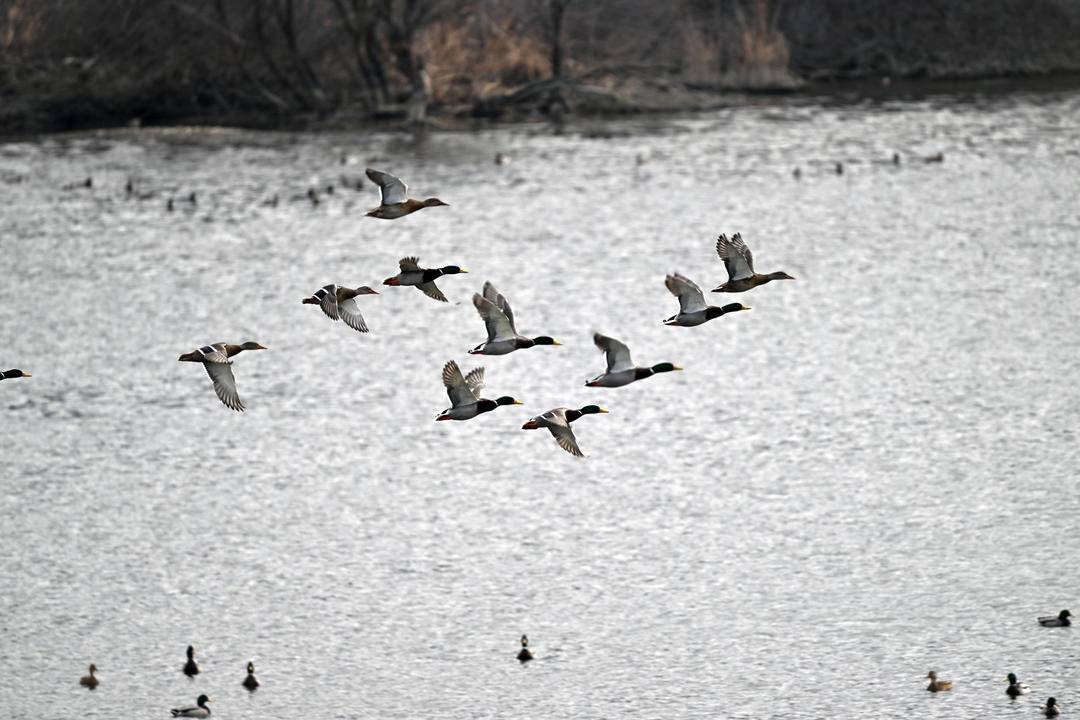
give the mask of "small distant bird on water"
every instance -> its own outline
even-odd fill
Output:
[[[729,313],[752,309],[739,303],[732,303],[720,307],[707,305],[702,290],[697,284],[678,273],[666,275],[665,284],[668,290],[679,299],[680,309],[678,314],[664,320],[664,325],[690,327],[703,324],[708,321]]]
[[[628,347],[623,343],[615,339],[596,333],[594,337],[594,344],[605,353],[607,367],[605,372],[585,383],[589,387],[606,387],[610,388],[624,386],[636,381],[648,378],[655,374],[682,370],[682,368],[667,362],[657,364],[650,367],[638,367],[634,365]]]
[[[452,405],[437,416],[436,421],[449,420],[468,420],[476,417],[480,414],[491,411],[500,406],[524,404],[510,396],[503,396],[495,400],[480,398],[479,394],[484,386],[484,367],[475,368],[463,376],[456,362],[451,360],[443,367],[442,380]]]
[[[168,212],[172,212],[174,209],[174,200],[173,198],[169,198],[167,202],[166,209]]]
[[[516,350],[529,348],[540,345],[562,345],[559,341],[545,335],[529,338],[521,335],[517,332],[513,312],[506,298],[489,282],[485,282],[482,294],[473,294],[473,304],[486,325],[487,341],[468,351],[469,354],[495,355],[507,354]]]
[[[389,286],[415,286],[429,297],[441,302],[448,302],[447,298],[435,284],[435,280],[445,275],[467,273],[468,271],[456,265],[451,265],[438,268],[423,268],[418,265],[418,257],[404,257],[399,260],[399,274],[384,280],[383,284]]]
[[[1011,698],[1014,699],[1029,692],[1029,688],[1026,684],[1019,682],[1015,673],[1009,672],[1006,679],[1009,684],[1006,690],[1006,694]]]
[[[792,173],[793,177],[797,180],[801,178],[802,172],[800,168],[796,167],[793,171]]]
[[[347,325],[358,332],[364,333],[368,332],[368,328],[360,312],[356,298],[361,295],[379,294],[372,287],[362,286],[354,289],[330,284],[319,289],[311,296],[302,300],[302,304],[310,304],[319,305],[323,312],[331,319],[336,321],[340,319]]]
[[[766,274],[759,274],[754,271],[752,253],[741,237],[741,233],[735,233],[731,240],[724,234],[720,235],[716,242],[715,248],[718,255],[724,264],[729,277],[728,281],[714,289],[712,292],[743,292],[767,283],[773,280],[791,280],[796,279],[782,271],[778,271]]]
[[[254,674],[254,667],[253,662],[249,661],[247,665],[247,674],[242,683],[243,687],[247,689],[248,691],[253,692],[260,686],[260,683]]]
[[[578,445],[577,441],[570,424],[584,415],[608,413],[608,409],[595,405],[587,405],[579,409],[571,409],[563,407],[550,410],[538,416],[532,418],[521,426],[523,430],[546,428],[555,439],[558,445],[567,452],[577,457],[584,456]]]
[[[19,369],[11,369],[1,372],[0,373],[0,380],[20,378],[28,378],[33,376],[29,373]]]
[[[380,206],[367,212],[367,216],[390,220],[399,218],[417,211],[426,207],[447,206],[449,205],[436,197],[428,198],[423,201],[407,197],[407,185],[400,179],[388,173],[368,168],[365,173],[369,179],[380,187],[381,202]]]
[[[126,182],[125,187],[125,191],[126,195],[131,196],[134,192],[134,187],[132,179],[129,177]]]
[[[899,165],[901,162],[901,158],[899,154],[894,152],[893,156],[892,157],[892,161],[894,165]]]
[[[935,671],[930,671],[926,676],[930,681],[926,689],[931,692],[936,693],[936,692],[949,691],[953,689],[953,682],[946,680],[938,680]]]
[[[1039,617],[1038,621],[1041,626],[1048,627],[1064,627],[1071,626],[1071,613],[1066,609],[1062,609],[1057,616],[1049,616]]]
[[[319,200],[317,193],[314,188],[308,188],[306,195],[309,200],[313,206],[318,206],[320,201]]]
[[[184,674],[191,678],[200,673],[200,668],[194,659],[194,647],[189,645],[186,650],[187,660],[183,668]]]
[[[521,648],[516,658],[522,663],[528,662],[533,659],[533,655],[528,648],[528,640],[527,635],[523,634],[520,641]]]
[[[1046,702],[1046,703],[1041,709],[1045,717],[1050,718],[1058,717],[1060,713],[1058,707],[1057,702],[1055,697],[1049,697]]]
[[[225,406],[236,411],[243,412],[245,407],[238,394],[233,373],[231,368],[232,362],[230,358],[246,350],[266,350],[266,347],[256,342],[246,342],[240,345],[225,343],[217,343],[201,347],[194,351],[180,355],[178,360],[182,362],[198,362],[203,364],[212,381],[215,392]],[[188,647],[188,663],[185,667],[185,673],[189,667],[194,667],[197,674],[198,668],[192,659],[193,648]]]
[[[90,663],[88,670],[88,675],[81,677],[79,682],[80,686],[86,687],[91,690],[93,690],[98,686],[99,682],[95,675],[97,670],[96,665]]]
[[[836,162],[834,170],[837,175],[842,175],[844,171],[843,163],[839,162]]]
[[[210,716],[211,712],[207,705],[211,700],[205,694],[198,696],[196,702],[196,706],[183,708],[173,709],[170,711],[173,717],[206,718]]]
[[[494,163],[497,165],[504,165],[510,163],[510,157],[501,152],[497,152],[494,157]]]
[[[944,161],[944,156],[943,152],[939,152],[935,154],[928,156],[924,158],[924,162],[929,163],[940,163]]]

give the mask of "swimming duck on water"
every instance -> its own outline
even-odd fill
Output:
[[[189,645],[186,650],[186,655],[187,659],[183,669],[184,674],[192,678],[201,672],[199,665],[194,661],[194,647]]]
[[[1009,672],[1006,679],[1009,684],[1006,690],[1006,694],[1011,698],[1014,699],[1029,692],[1029,688],[1026,684],[1019,682],[1015,673]]]
[[[930,671],[926,676],[930,681],[926,689],[931,692],[935,693],[945,691],[949,691],[953,689],[953,682],[951,681],[938,679],[935,671]]]
[[[516,330],[514,314],[506,298],[489,282],[485,282],[482,294],[474,294],[473,303],[485,324],[487,332],[487,341],[470,350],[468,354],[495,355],[502,355],[521,349],[542,345],[562,345],[557,340],[545,335],[530,338],[520,335]]]
[[[231,368],[232,362],[230,358],[246,350],[266,350],[266,347],[256,342],[246,342],[240,345],[225,343],[217,343],[201,347],[194,351],[180,355],[178,360],[182,362],[198,362],[203,364],[212,381],[215,392],[220,400],[226,407],[241,412],[246,409],[238,394],[234,376]],[[192,650],[189,646],[189,663]]]
[[[723,261],[729,277],[728,281],[714,289],[713,292],[743,292],[767,283],[773,280],[793,280],[793,277],[782,271],[778,271],[766,274],[759,274],[754,271],[752,254],[742,239],[740,233],[736,233],[729,239],[725,234],[721,234],[716,241],[715,249],[719,257]]]
[[[577,457],[584,456],[578,445],[577,441],[570,424],[585,415],[594,414],[608,413],[608,410],[596,405],[587,405],[579,409],[571,409],[563,407],[553,409],[531,419],[522,426],[523,430],[537,429],[544,428],[549,430],[559,446],[567,452]]]
[[[388,173],[368,168],[365,175],[380,187],[381,205],[365,214],[370,217],[390,220],[399,218],[427,207],[447,206],[448,204],[435,197],[419,200],[407,197],[407,185],[399,178]]]
[[[670,292],[677,297],[680,305],[680,310],[678,314],[663,321],[665,325],[674,326],[690,327],[703,324],[708,321],[729,313],[752,309],[739,303],[727,304],[721,307],[707,305],[702,290],[697,284],[678,273],[666,275],[665,284]]]
[[[170,710],[172,717],[207,718],[212,714],[207,705],[211,700],[205,694],[198,696],[195,707],[178,708]]]
[[[484,386],[484,367],[475,368],[466,375],[462,375],[460,368],[454,360],[445,363],[442,373],[442,381],[453,406],[438,415],[436,420],[469,420],[483,413],[492,411],[500,406],[524,404],[510,396],[502,396],[495,400],[481,398],[479,394]]]
[[[1054,718],[1058,717],[1060,713],[1059,708],[1055,697],[1049,697],[1046,702],[1046,703],[1041,709],[1045,717],[1050,718]]]
[[[528,648],[528,640],[527,635],[523,634],[520,640],[521,648],[516,657],[522,663],[528,662],[534,658],[534,656]]]
[[[650,377],[655,374],[682,370],[682,368],[667,362],[657,364],[650,367],[638,367],[634,365],[628,347],[620,341],[597,333],[594,336],[594,344],[605,353],[607,368],[604,373],[586,382],[587,387],[620,387]]]
[[[357,297],[363,295],[379,294],[376,290],[368,286],[362,286],[354,289],[330,284],[319,289],[311,296],[302,300],[302,304],[310,304],[319,305],[326,316],[335,321],[340,320],[353,329],[364,334],[369,330],[360,312]]]
[[[250,692],[254,692],[260,685],[260,683],[254,674],[254,667],[253,662],[249,661],[247,665],[247,674],[241,685]]]
[[[1071,626],[1071,613],[1066,609],[1062,609],[1057,616],[1049,616],[1039,617],[1038,621],[1041,626],[1048,627],[1066,627]]]
[[[28,378],[33,376],[29,373],[19,369],[12,369],[0,372],[0,380],[20,378]]]
[[[97,670],[96,665],[90,663],[88,670],[88,674],[80,678],[79,685],[85,687],[93,691],[98,686],[99,682],[95,675]]]
[[[403,257],[399,262],[399,274],[384,280],[383,284],[389,286],[412,286],[416,287],[429,297],[441,302],[448,302],[447,298],[435,284],[435,280],[445,275],[467,273],[468,271],[456,265],[450,265],[439,268],[423,268],[419,266],[417,257]]]

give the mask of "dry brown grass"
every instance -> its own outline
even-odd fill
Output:
[[[420,51],[425,57],[432,80],[435,101],[446,104],[464,103],[508,91],[550,75],[550,63],[547,48],[537,37],[520,34],[513,21],[474,17],[468,20],[452,19],[434,25],[425,32],[421,40]]]
[[[799,81],[790,70],[790,53],[786,37],[769,23],[769,0],[757,0],[752,18],[740,12],[720,20],[715,27],[701,27],[696,24],[686,23],[681,31],[684,57],[684,74],[689,82],[714,86],[751,89],[788,88],[797,86]]]
[[[29,45],[32,41],[41,21],[40,15],[34,11],[30,0],[14,0],[8,7],[6,12],[0,19],[0,47],[6,52],[16,47]]]

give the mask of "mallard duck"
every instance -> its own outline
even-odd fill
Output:
[[[211,700],[204,694],[197,697],[196,706],[183,708],[173,709],[170,711],[173,717],[207,718],[212,714],[207,705]]]
[[[247,665],[247,674],[242,683],[243,687],[247,689],[248,691],[253,692],[260,686],[260,683],[254,674],[254,667],[253,662],[249,661]]]
[[[529,420],[522,426],[523,430],[544,428],[548,429],[560,447],[569,453],[577,457],[583,457],[570,424],[584,415],[591,414],[608,413],[608,410],[596,405],[587,405],[579,409],[571,409],[563,407],[550,410]]]
[[[562,345],[558,341],[548,336],[538,336],[534,338],[528,338],[517,333],[513,311],[505,297],[499,293],[490,282],[485,282],[482,294],[474,294],[473,303],[484,322],[487,330],[487,341],[468,351],[469,354],[495,355],[507,354],[519,349],[529,348],[538,345]]]
[[[717,239],[715,248],[717,253],[724,263],[729,277],[728,281],[714,289],[713,292],[743,292],[767,283],[773,280],[795,279],[783,271],[774,272],[767,274],[759,274],[754,271],[752,253],[743,241],[739,232],[730,239],[723,233]]]
[[[85,687],[93,691],[98,686],[99,682],[95,675],[97,670],[96,665],[90,663],[88,670],[88,674],[80,678],[79,685]]]
[[[1039,617],[1038,621],[1041,626],[1048,627],[1064,627],[1071,626],[1071,613],[1066,609],[1062,609],[1057,616],[1049,616]]]
[[[367,216],[390,220],[399,218],[417,211],[426,207],[447,206],[448,204],[435,197],[419,200],[407,197],[407,185],[400,179],[388,173],[366,168],[366,176],[380,187],[381,201],[380,206],[367,212]]]
[[[1050,718],[1058,717],[1060,713],[1057,703],[1056,698],[1052,697],[1048,697],[1046,703],[1041,709],[1045,717]]]
[[[663,321],[665,325],[689,327],[699,325],[728,313],[752,309],[739,303],[732,303],[720,307],[708,305],[700,288],[697,284],[678,273],[666,275],[665,284],[668,290],[679,299],[680,309],[678,314]]]
[[[194,661],[194,647],[189,645],[186,650],[187,661],[183,667],[183,673],[189,677],[193,677],[201,672],[199,665]]]
[[[196,350],[179,356],[178,360],[184,362],[199,362],[203,364],[212,381],[215,392],[225,406],[241,412],[246,408],[239,398],[231,366],[232,362],[229,358],[245,350],[264,350],[268,348],[256,342],[246,342],[240,345],[225,343],[218,343],[201,347]]]
[[[528,648],[528,640],[527,635],[523,634],[520,641],[521,648],[516,658],[522,663],[528,662],[533,659],[533,655]]]
[[[417,257],[406,257],[399,260],[399,274],[384,280],[383,284],[390,286],[414,286],[433,299],[442,302],[448,302],[447,298],[435,284],[435,280],[445,275],[467,273],[468,271],[456,265],[452,265],[431,269],[419,267]]]
[[[926,676],[930,681],[926,689],[931,692],[935,692],[950,691],[953,687],[953,682],[945,680],[938,680],[935,671],[930,671]]]
[[[12,369],[0,372],[0,380],[19,378],[28,378],[33,376],[29,373],[19,369]]]
[[[1027,694],[1030,691],[1027,685],[1019,682],[1015,673],[1009,672],[1006,679],[1009,684],[1006,690],[1006,693],[1009,697],[1014,699],[1021,695]]]
[[[356,298],[361,295],[378,294],[376,290],[367,286],[363,286],[353,289],[333,284],[329,284],[319,289],[311,296],[302,300],[302,304],[310,304],[319,305],[324,313],[333,320],[341,320],[347,325],[358,332],[365,333],[369,330],[360,312]]]
[[[480,398],[479,393],[484,385],[484,367],[473,368],[467,375],[463,376],[456,362],[452,360],[445,364],[442,373],[442,380],[453,406],[445,410],[436,418],[437,421],[448,420],[466,420],[471,419],[482,413],[491,411],[499,406],[524,404],[510,396],[503,396],[493,400]]]
[[[628,347],[623,343],[615,339],[596,333],[593,339],[597,347],[605,352],[607,367],[606,371],[600,375],[586,382],[587,387],[620,387],[651,376],[658,373],[683,370],[682,368],[667,362],[657,364],[651,367],[637,367],[633,364]]]

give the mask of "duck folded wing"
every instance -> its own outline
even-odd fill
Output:
[[[212,381],[215,392],[222,403],[227,407],[239,412],[243,412],[245,407],[238,395],[231,364],[217,362],[203,364]]]
[[[594,337],[594,342],[598,348],[604,351],[608,373],[616,373],[633,369],[634,367],[628,347],[623,343],[615,339],[596,333]]]
[[[388,173],[368,168],[366,172],[367,177],[380,187],[381,197],[381,204],[386,205],[397,204],[405,202],[407,198],[407,185],[400,179]]]
[[[359,310],[359,307],[355,297],[347,300],[337,306],[340,318],[346,325],[359,332],[365,333],[369,331],[364,319]]]
[[[729,281],[733,281],[751,278],[754,274],[752,253],[743,241],[740,234],[736,233],[731,239],[722,233],[718,238],[716,244],[716,252],[723,261],[729,277]]]
[[[421,290],[424,294],[433,299],[442,302],[449,302],[446,297],[433,281],[419,283],[416,287]]]
[[[489,343],[514,339],[516,335],[512,322],[500,308],[491,299],[474,293],[473,300],[474,305],[486,326]]]
[[[483,289],[483,297],[487,299],[502,311],[509,323],[513,334],[516,334],[516,326],[513,312],[507,299],[489,282],[485,282]]]
[[[668,290],[679,299],[681,313],[693,313],[705,310],[707,306],[702,290],[696,283],[677,273],[672,273],[665,278],[665,284]]]
[[[453,407],[459,407],[476,403],[479,399],[477,392],[474,388],[477,384],[477,377],[482,378],[482,368],[475,369],[468,374],[474,380],[471,384],[462,374],[456,362],[451,360],[443,367],[442,380]],[[477,370],[481,371],[479,375],[475,374]],[[482,386],[482,379],[479,385]]]

